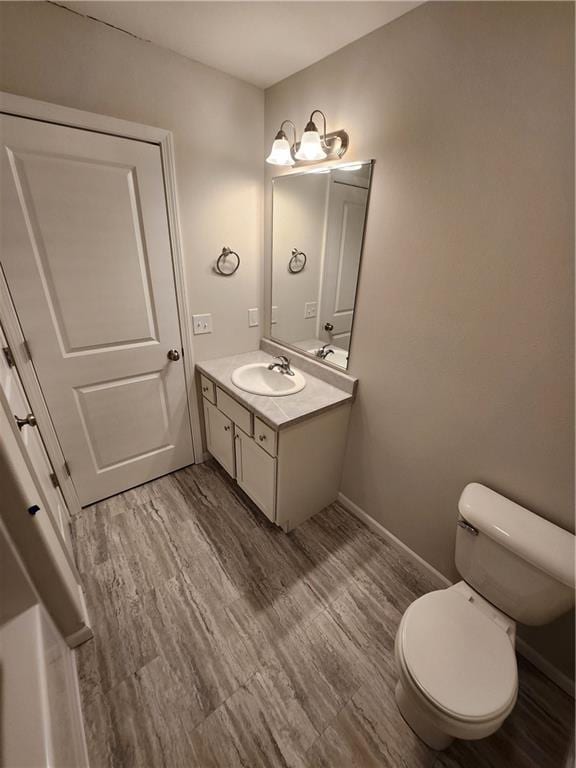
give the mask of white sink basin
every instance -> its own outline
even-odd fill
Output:
[[[295,371],[293,376],[281,373],[277,370],[269,370],[267,363],[255,363],[242,366],[234,370],[232,374],[232,382],[239,388],[252,394],[275,397],[294,394],[302,390],[306,384],[305,378],[299,371]]]

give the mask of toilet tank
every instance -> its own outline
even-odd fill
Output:
[[[567,611],[574,604],[575,568],[575,536],[477,482],[465,486],[459,502],[460,518],[458,522],[456,545],[456,567],[464,580],[490,602],[516,621],[530,625],[546,624]]]

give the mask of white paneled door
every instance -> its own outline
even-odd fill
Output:
[[[54,426],[67,460],[81,503],[86,505],[194,462],[160,150],[157,145],[19,117],[2,116],[1,201],[1,262]]]
[[[9,355],[2,353],[0,357],[0,401],[8,415],[19,425],[20,447],[32,465],[36,481],[45,497],[49,512],[38,516],[37,520],[40,527],[44,528],[52,523],[55,529],[60,532],[71,558],[73,557],[69,525],[70,521],[69,511],[59,488],[54,482],[55,475],[41,438],[18,372]],[[44,530],[44,539],[57,548],[54,536]],[[8,346],[0,325],[0,344],[4,350]]]
[[[344,349],[349,349],[360,260],[368,194],[368,189],[336,181],[331,182],[329,197],[324,267],[319,317],[319,337],[323,340],[327,340]],[[329,334],[325,333],[324,327],[327,322],[334,327]]]

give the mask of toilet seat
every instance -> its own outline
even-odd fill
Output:
[[[412,683],[431,705],[445,717],[470,724],[488,723],[506,715],[512,708],[516,700],[518,685],[516,658],[512,642],[504,629],[455,589],[448,589],[429,593],[415,601],[405,613],[399,629],[398,646],[402,667]]]

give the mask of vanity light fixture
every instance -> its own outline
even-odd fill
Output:
[[[311,114],[308,123],[306,124],[299,148],[296,153],[296,159],[308,161],[318,161],[323,160],[328,156],[323,147],[323,143],[315,123],[313,122],[313,118],[316,113],[322,115],[324,126],[323,136],[325,141],[326,131],[326,118],[323,112],[319,110],[314,110]]]
[[[292,149],[296,142],[296,129],[294,123],[290,120],[284,120],[281,125],[279,130],[275,137],[270,154],[265,160],[270,164],[288,166],[293,166],[295,161],[292,155]],[[286,124],[290,124],[292,128],[294,136],[294,142],[291,146],[282,127]]]
[[[311,114],[300,142],[296,142],[296,130],[294,124],[291,120],[284,120],[274,140],[271,152],[266,159],[268,163],[276,165],[291,166],[295,164],[295,160],[303,162],[316,162],[328,159],[340,159],[348,149],[349,137],[346,131],[342,130],[326,133],[326,115],[319,109],[314,109]],[[283,128],[286,123],[291,124],[294,135],[294,144],[290,145]],[[315,114],[321,115],[323,120],[323,131],[321,135],[313,119]]]

